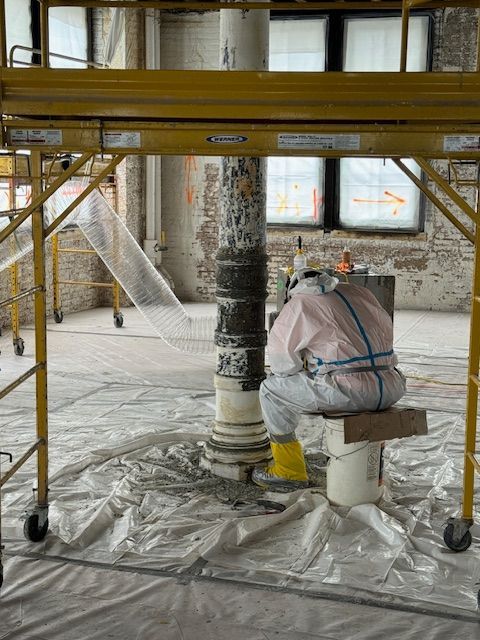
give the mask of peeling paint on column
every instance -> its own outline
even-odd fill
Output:
[[[216,419],[212,437],[206,447],[203,463],[216,474],[244,479],[247,466],[269,458],[269,443],[261,417],[258,395],[258,389],[264,376],[264,351],[266,342],[265,319],[265,305],[268,279],[266,249],[266,161],[262,158],[242,157],[225,157],[221,159],[219,248],[216,260],[217,329],[215,335],[217,350],[217,374],[215,378],[217,397]],[[267,58],[269,17],[267,12],[240,12],[224,10],[221,14],[220,58],[224,69],[263,69]]]

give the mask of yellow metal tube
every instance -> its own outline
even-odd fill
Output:
[[[11,304],[10,311],[13,342],[15,346],[19,337],[20,326],[19,315],[19,308],[17,300]],[[17,262],[13,262],[10,266],[9,270],[10,274],[10,289],[11,297],[15,299],[19,293],[18,288],[18,266]],[[9,206],[12,210],[16,208],[15,182],[11,177],[8,181]],[[11,255],[15,256],[16,246],[15,237],[12,235],[10,242]]]
[[[211,142],[210,137],[218,134],[235,136],[232,141],[221,145],[223,154],[237,156],[285,156],[285,150],[279,147],[279,137],[287,134],[316,136],[318,141],[333,136],[354,136],[345,140],[355,140],[357,148],[331,149],[313,147],[308,150],[309,155],[333,158],[346,157],[395,157],[448,158],[453,154],[445,149],[445,137],[451,135],[462,137],[467,135],[480,137],[480,126],[476,124],[436,124],[432,121],[414,124],[402,121],[396,124],[361,123],[339,124],[303,123],[258,123],[246,122],[240,123],[157,121],[92,121],[84,118],[80,120],[60,120],[50,121],[51,127],[61,130],[63,138],[62,149],[68,153],[95,149],[96,153],[102,153],[101,137],[119,131],[135,133],[130,142],[126,141],[126,148],[116,149],[115,153],[139,155],[193,155],[214,156],[219,154],[218,145]],[[40,129],[46,125],[41,119],[28,120],[5,120],[4,125],[9,139],[11,130]],[[455,153],[456,160],[475,159],[480,155],[477,149],[467,147]],[[304,156],[307,151],[302,148],[289,148],[288,155]],[[140,138],[140,148],[135,141],[135,136]],[[54,170],[51,175],[58,175],[58,171]]]
[[[77,285],[91,287],[112,288],[114,285],[111,283],[107,283],[87,281],[60,280],[58,284],[67,285]]]
[[[41,42],[41,63],[42,67],[49,67],[49,36],[48,13],[49,8],[47,2],[44,0],[40,2],[40,20]]]
[[[475,249],[471,316],[470,325],[470,338],[468,372],[466,418],[466,432],[464,462],[463,495],[462,513],[463,519],[473,520],[474,473],[475,467],[471,456],[475,455],[476,442],[478,395],[479,390],[478,381],[480,354],[480,305],[474,301],[480,296],[480,224],[477,224],[475,234]]]
[[[78,170],[82,167],[85,163],[93,154],[90,152],[86,152],[77,160],[62,174],[43,192],[38,192],[38,196],[34,197],[32,188],[32,203],[27,207],[6,227],[0,233],[0,244],[17,228],[39,207],[63,184]],[[37,177],[34,173],[33,183],[40,178],[41,174]],[[32,154],[37,152],[35,149]]]
[[[56,234],[52,236],[52,276],[53,298],[53,307],[54,311],[59,311],[61,307],[61,302],[59,284],[59,242],[58,235]]]
[[[478,216],[474,209],[468,205],[464,199],[437,173],[425,159],[415,156],[414,160],[435,184],[441,188],[444,192],[472,221],[476,223]]]
[[[426,196],[445,216],[449,221],[472,243],[476,242],[474,234],[465,227],[433,193],[405,164],[399,159],[393,159],[393,161],[414,183]]]
[[[38,448],[37,470],[38,490],[38,505],[44,507],[48,506],[48,417],[47,394],[47,345],[46,322],[46,292],[45,269],[45,241],[43,223],[43,210],[40,206],[32,213],[32,226],[34,273],[34,285],[40,289],[34,293],[35,321],[35,355],[37,364],[43,365],[36,371],[36,423],[37,439],[42,441]],[[32,197],[35,201],[40,196],[42,187],[42,159],[39,150],[33,150],[31,159],[34,178],[32,182]]]
[[[480,473],[480,463],[477,459],[475,455],[470,452],[467,455],[467,456],[472,463],[474,467],[474,469],[478,472],[476,473]]]
[[[407,64],[408,42],[409,20],[410,15],[409,11],[409,7],[407,5],[407,0],[403,0],[402,7],[401,35],[400,65],[400,72],[405,72]]]
[[[0,0],[0,67],[7,67],[7,53],[6,30],[6,21],[5,4],[5,0]]]
[[[115,167],[126,157],[122,154],[119,154],[104,168],[92,182],[91,181],[84,190],[47,228],[45,232],[47,238],[65,219],[85,198],[90,193],[97,187],[106,176],[110,174]]]
[[[12,335],[14,343],[19,337],[20,326],[18,302],[18,263],[15,262],[9,266],[10,276],[10,285],[11,299],[13,299],[10,310],[11,320]]]
[[[39,290],[39,288],[37,287],[33,287],[29,289],[20,293],[15,296],[9,298],[2,301],[0,301],[0,308],[3,307],[8,306],[14,302],[18,301],[27,297],[35,292]]]
[[[30,369],[24,373],[22,375],[7,386],[0,390],[0,399],[6,396],[10,393],[21,384],[33,375],[43,367],[43,364],[38,363]]]
[[[96,251],[93,249],[86,249],[66,248],[59,248],[58,251],[60,253],[68,253],[89,254],[96,254]],[[52,239],[53,241],[53,236]]]
[[[129,0],[48,0],[49,7],[64,6],[69,6],[93,8],[110,7],[133,9],[143,9],[147,8],[169,10],[177,9],[182,10],[194,10],[201,11],[225,9],[240,9],[271,10],[273,5],[269,2],[255,1],[249,2],[245,1],[231,2],[227,0],[170,0],[137,0],[134,4]],[[275,10],[294,10],[301,11],[322,10],[376,10],[380,9],[397,10],[402,9],[402,2],[393,0],[377,0],[353,2],[345,1],[322,1],[310,0],[304,3],[289,1],[279,3],[274,5]],[[427,9],[454,7],[478,8],[478,0],[409,0],[409,4]]]
[[[186,70],[80,69],[76,70],[4,68],[0,70],[2,89],[2,110],[5,115],[50,119],[55,117],[105,120],[130,118],[134,123],[144,119],[219,123],[285,123],[372,122],[396,123],[400,120],[414,122],[468,124],[477,123],[480,92],[480,76],[475,72],[402,73],[398,72],[299,72]],[[121,141],[110,136],[103,139],[104,151],[123,154],[123,148],[117,146]],[[54,145],[45,142],[45,149],[58,151],[64,145],[60,140]]]
[[[112,294],[112,299],[114,317],[120,313],[120,287],[119,283],[115,278],[112,285],[113,289]]]
[[[477,49],[476,68],[477,72],[480,72],[480,16],[477,16]]]
[[[480,388],[480,378],[476,375],[472,374],[471,376],[470,374],[470,381],[474,383],[476,386]]]
[[[39,448],[43,443],[42,439],[38,439],[17,461],[0,479],[0,488],[24,465],[28,460]]]

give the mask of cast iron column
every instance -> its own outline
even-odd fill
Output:
[[[269,442],[262,418],[258,395],[259,386],[264,377],[264,351],[266,342],[265,319],[265,303],[268,278],[266,248],[266,162],[265,158],[239,157],[223,157],[222,162],[221,189],[221,214],[217,263],[217,328],[215,339],[217,347],[216,400],[216,418],[211,439],[207,444],[202,464],[217,475],[243,481],[254,464],[268,459],[270,455]],[[222,10],[220,21],[221,64],[223,70],[263,70],[268,68],[269,12],[256,10]]]

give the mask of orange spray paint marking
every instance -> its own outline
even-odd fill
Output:
[[[381,204],[391,204],[395,206],[392,212],[392,216],[398,216],[400,207],[406,204],[407,200],[398,196],[394,194],[389,191],[384,191],[385,195],[391,197],[386,200],[373,200],[357,198],[353,198],[354,202],[372,203]]]
[[[186,183],[185,192],[187,203],[191,205],[193,201],[196,189],[194,184],[192,184],[193,173],[196,173],[197,169],[196,160],[195,156],[189,155],[184,157],[184,167],[186,174]]]
[[[314,222],[318,222],[319,216],[319,211],[320,201],[318,196],[318,192],[317,188],[313,188],[313,218]]]
[[[279,204],[277,208],[277,213],[280,214],[284,214],[288,207],[288,196],[285,196],[277,192],[276,196],[279,201]]]

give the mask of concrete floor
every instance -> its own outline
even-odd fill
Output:
[[[305,640],[310,637],[325,640],[354,640],[394,638],[432,640],[454,636],[464,640],[480,637],[479,619],[473,611],[425,606],[390,598],[381,603],[378,599],[360,600],[354,590],[323,589],[322,593],[300,593],[293,589],[269,588],[243,583],[233,577],[227,581],[190,574],[175,576],[160,570],[117,568],[87,561],[43,556],[25,545],[19,547],[7,539],[4,586],[0,598],[0,639],[5,640],[63,640],[116,638],[120,640],[191,639]],[[162,342],[134,309],[125,309],[125,327],[114,329],[109,308],[67,315],[62,325],[49,324],[50,406],[66,411],[84,395],[89,396],[89,378],[122,385],[150,385],[172,391],[189,389],[213,391],[214,356],[190,356],[176,352]],[[397,314],[395,326],[397,347],[406,353],[439,354],[446,349],[464,363],[468,338],[468,316],[463,314],[404,311]],[[8,334],[0,338],[2,387],[32,363],[33,335],[29,327],[21,330],[27,346],[23,358],[13,356]],[[30,415],[33,404],[32,384],[18,391],[16,406],[9,405],[2,419],[3,425],[13,424],[19,415]],[[0,448],[8,447],[15,433],[0,430]],[[189,310],[195,313],[214,312],[213,305],[192,305]],[[478,562],[478,543],[472,561]]]

